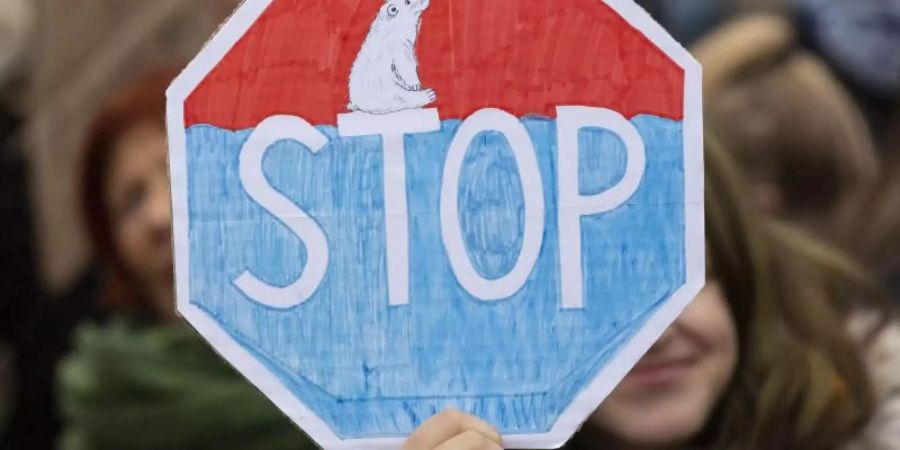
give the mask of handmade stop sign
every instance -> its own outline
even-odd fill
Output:
[[[700,69],[696,62],[633,2],[623,0],[247,0],[170,88],[168,107],[175,234],[178,311],[227,359],[324,448],[396,448],[421,422],[449,406],[473,413],[498,427],[510,448],[550,448],[565,442],[702,287],[704,274]]]

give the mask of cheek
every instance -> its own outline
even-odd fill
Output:
[[[667,333],[665,338],[655,348],[656,355],[669,353],[673,355],[694,354],[697,358],[684,375],[670,383],[649,388],[630,385],[627,380],[617,388],[591,417],[590,424],[628,443],[640,445],[673,445],[688,441],[703,429],[733,376],[737,359],[737,338],[733,320],[720,290],[713,284],[702,292]]]
[[[115,225],[114,233],[116,248],[126,267],[132,273],[141,273],[140,267],[145,259],[147,248],[144,233],[141,232],[141,227],[133,220],[126,220]]]
[[[736,325],[728,306],[724,294],[718,284],[710,283],[698,296],[692,305],[687,309],[677,324],[688,337],[694,341],[695,345],[705,352],[701,369],[714,385],[721,385],[723,390],[733,374],[738,358],[738,339]]]

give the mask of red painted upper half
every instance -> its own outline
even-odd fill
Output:
[[[423,87],[435,89],[439,100],[428,106],[438,108],[442,119],[463,118],[484,107],[499,107],[518,116],[536,114],[553,117],[557,105],[585,105],[611,108],[630,118],[640,113],[682,119],[684,71],[645,37],[600,0],[433,0],[423,15],[418,44],[419,72]],[[335,124],[337,114],[347,111],[349,72],[382,1],[376,0],[276,0],[187,99],[185,106],[186,126],[203,123],[234,130],[254,127],[266,117],[277,114],[297,115],[314,124]]]

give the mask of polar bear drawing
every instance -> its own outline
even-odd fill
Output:
[[[349,81],[349,100],[348,109],[374,114],[385,114],[407,109],[421,108],[435,101],[437,96],[433,90],[422,88],[418,73],[418,64],[416,56],[416,42],[420,26],[421,14],[428,8],[430,0],[386,0],[374,20],[351,69]]]

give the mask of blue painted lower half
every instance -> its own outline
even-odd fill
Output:
[[[269,149],[262,165],[269,182],[313,217],[327,235],[331,261],[321,286],[307,302],[290,310],[276,310],[251,301],[232,282],[247,269],[271,285],[291,284],[303,270],[306,258],[303,242],[247,195],[238,176],[238,155],[251,130],[233,132],[199,124],[187,131],[190,262],[190,301],[210,314],[237,341],[263,362],[299,399],[344,438],[405,435],[432,414],[450,405],[477,414],[507,433],[546,432],[569,403],[672,293],[685,283],[683,136],[680,122],[641,115],[632,120],[646,143],[647,169],[637,193],[618,210],[582,218],[585,309],[560,309],[556,187],[556,126],[553,120],[529,117],[522,120],[535,145],[542,180],[523,180],[542,184],[546,203],[546,226],[539,259],[525,286],[509,299],[486,303],[473,298],[460,286],[451,270],[442,238],[438,212],[444,157],[460,121],[446,120],[441,131],[406,137],[410,254],[410,305],[388,307],[387,289],[382,153],[380,137],[339,138],[334,127],[316,127],[331,140],[317,155],[294,141],[281,141]],[[459,193],[460,221],[471,261],[484,278],[499,278],[514,266],[521,245],[524,201],[514,157],[503,135],[487,131],[473,140],[464,162]],[[596,128],[580,132],[581,190],[585,196],[609,188],[624,175],[625,149],[618,137]]]

